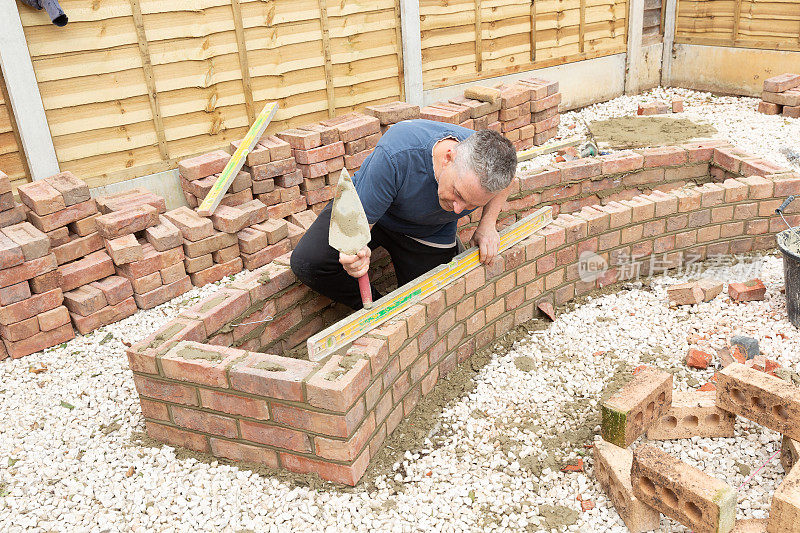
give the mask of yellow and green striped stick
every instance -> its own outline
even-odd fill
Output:
[[[244,164],[247,156],[264,133],[268,125],[278,109],[278,105],[275,101],[266,104],[260,113],[219,177],[199,207],[197,212],[202,216],[210,216],[216,209],[230,185]]]
[[[415,303],[440,290],[479,265],[479,252],[477,248],[473,248],[455,257],[451,262],[439,266],[378,300],[371,309],[363,309],[334,324],[309,338],[307,343],[310,361],[317,361],[336,351],[386,321],[394,317]],[[501,232],[499,253],[522,241],[536,231],[544,227],[553,220],[552,207],[543,207]]]

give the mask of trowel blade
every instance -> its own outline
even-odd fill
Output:
[[[345,254],[353,255],[369,243],[371,238],[369,225],[362,205],[350,176],[346,169],[342,169],[333,202],[329,230],[329,242],[330,246]]]

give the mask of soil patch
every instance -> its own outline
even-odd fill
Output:
[[[653,116],[643,117],[627,116],[589,123],[588,128],[601,148],[623,149],[678,144],[688,142],[694,139],[707,138],[711,137],[718,132],[713,126],[705,124],[698,124],[686,118],[677,118]]]

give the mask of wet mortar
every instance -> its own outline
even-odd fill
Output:
[[[685,118],[673,118],[669,116],[649,116],[645,117],[631,116],[626,116],[588,123],[589,130],[601,148],[625,149],[680,144],[696,139],[709,138],[716,134],[717,130],[711,125],[697,123]]]

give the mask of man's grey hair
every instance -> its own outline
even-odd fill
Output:
[[[470,170],[476,174],[482,187],[489,192],[497,192],[506,188],[514,177],[517,165],[516,150],[510,141],[495,131],[487,129],[478,131],[457,145],[455,161],[461,168]]]

